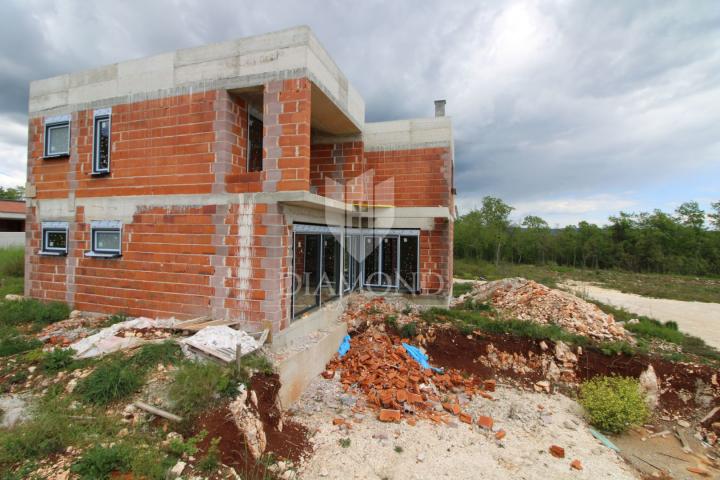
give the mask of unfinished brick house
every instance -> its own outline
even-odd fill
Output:
[[[82,311],[183,318],[207,315],[280,331],[311,310],[355,289],[406,291],[425,296],[448,296],[452,276],[453,188],[453,143],[450,119],[444,116],[444,103],[437,103],[435,118],[366,123],[363,100],[306,26],[274,33],[153,56],[33,82],[30,87],[29,119],[26,296],[63,301]]]

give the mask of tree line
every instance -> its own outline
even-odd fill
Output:
[[[558,229],[552,229],[543,218],[532,215],[527,216],[519,223],[512,222],[509,217],[514,208],[498,198],[488,196],[483,198],[481,206],[459,217],[455,224],[454,239],[455,257],[491,261],[497,264],[501,262],[536,264],[556,264],[580,268],[619,269],[637,272],[672,273],[695,275],[720,275],[720,201],[711,204],[712,212],[704,212],[696,201],[684,202],[672,214],[657,209],[651,212],[631,213],[622,212],[610,217],[607,225],[601,226],[584,221]]]

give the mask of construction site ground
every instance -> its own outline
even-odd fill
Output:
[[[50,374],[25,354],[7,356],[0,375],[0,409],[4,411],[5,430],[32,420],[32,407],[50,394],[58,396],[71,406],[67,422],[86,422],[99,414],[114,425],[99,443],[105,447],[137,437],[178,474],[171,471],[157,477],[133,476],[126,468],[113,472],[113,478],[278,479],[308,478],[376,478],[376,479],[497,478],[541,479],[719,478],[720,386],[718,364],[703,358],[679,361],[664,353],[674,346],[652,343],[652,351],[637,351],[638,340],[624,325],[582,299],[516,278],[486,286],[476,284],[468,294],[455,300],[451,309],[427,309],[400,297],[383,298],[373,294],[353,293],[340,320],[348,325],[350,350],[327,363],[326,371],[314,380],[296,403],[284,409],[278,402],[278,376],[263,369],[252,374],[232,397],[216,396],[190,424],[179,424],[136,407],[144,402],[172,414],[177,407],[168,393],[184,363],[154,365],[143,385],[129,396],[99,409],[86,406],[74,390],[95,370],[103,366],[103,358]],[[656,399],[652,416],[623,435],[608,435],[606,440],[590,425],[576,398],[580,383],[599,374],[637,377],[654,373],[646,394]],[[74,468],[92,445],[87,439],[29,465],[22,475],[1,478],[81,479]],[[103,322],[97,319],[76,318],[50,326],[35,334],[48,350],[94,333]],[[128,334],[149,337],[151,343],[167,340],[187,343],[188,332],[133,328],[117,335],[126,342]],[[197,451],[172,455],[169,444],[198,437]],[[209,472],[201,466],[215,448],[219,457],[217,468]],[[114,354],[132,362],[139,346]],[[17,475],[22,465],[0,466]]]

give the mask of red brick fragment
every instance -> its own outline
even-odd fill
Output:
[[[478,419],[478,425],[483,428],[489,430],[491,430],[494,424],[494,422],[492,418],[488,416],[479,416]]]
[[[575,459],[571,462],[570,467],[576,470],[583,470],[583,467],[581,462],[579,459]]]
[[[556,445],[552,445],[549,449],[550,453],[557,458],[561,458],[561,459],[565,457],[565,453],[564,448],[561,447]]]
[[[496,440],[502,440],[506,435],[506,434],[505,430],[499,430],[495,435]]]
[[[460,413],[460,407],[458,404],[454,403],[442,403],[443,408],[450,413],[457,415]]]
[[[399,422],[401,419],[401,414],[399,410],[381,409],[379,416],[379,420],[383,422]]]
[[[459,420],[464,423],[471,424],[472,424],[472,416],[469,414],[462,412],[460,412],[459,415]]]
[[[345,422],[345,420],[341,418],[334,418],[332,422],[335,426],[344,424]]]
[[[695,474],[705,477],[709,477],[710,476],[710,472],[706,469],[701,467],[687,467],[687,470],[692,473]]]
[[[326,370],[322,372],[322,374],[323,378],[327,379],[331,379],[334,377],[335,373],[333,370]]]
[[[483,382],[484,389],[489,392],[494,392],[496,387],[496,380],[492,379],[488,379]]]
[[[400,402],[406,402],[408,399],[408,392],[405,390],[398,390],[396,394],[397,401]]]

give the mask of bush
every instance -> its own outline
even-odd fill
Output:
[[[144,370],[155,367],[159,363],[166,365],[174,365],[180,362],[183,357],[180,347],[177,343],[171,340],[167,340],[161,343],[146,344],[139,349],[132,357],[130,361],[132,364]]]
[[[218,469],[220,462],[220,454],[219,447],[220,437],[215,437],[210,441],[210,445],[206,454],[206,455],[199,460],[197,465],[199,470],[207,474],[211,473]]]
[[[410,322],[403,325],[400,330],[400,335],[404,338],[414,338],[417,334],[417,326],[416,322]]]
[[[67,319],[71,310],[66,304],[59,302],[54,302],[44,303],[37,300],[29,299],[23,300],[3,302],[0,312],[0,324],[9,325],[18,325],[30,323],[44,325]]]
[[[8,247],[0,248],[0,277],[24,277],[24,247],[20,246]]]
[[[68,367],[75,361],[73,357],[75,353],[75,350],[69,349],[56,348],[44,355],[41,361],[42,369],[48,372],[57,372]]]
[[[85,480],[93,480],[106,479],[110,478],[110,474],[115,471],[125,473],[130,471],[135,451],[128,444],[120,443],[110,447],[94,446],[87,450],[71,467],[71,471],[79,475],[80,479]]]
[[[648,418],[649,412],[640,389],[639,383],[636,379],[624,377],[596,377],[580,385],[580,402],[587,412],[591,424],[604,431],[612,433],[620,433],[632,426],[640,424]]]
[[[33,350],[43,345],[42,341],[32,338],[23,336],[16,333],[6,332],[0,334],[0,357],[3,357]]]
[[[130,362],[123,358],[119,357],[110,359],[101,365],[79,383],[76,390],[85,402],[97,405],[105,405],[126,397],[139,389],[144,382],[144,372],[138,369]]]
[[[237,393],[237,384],[232,371],[213,363],[186,362],[175,372],[174,380],[169,389],[168,396],[174,404],[174,410],[180,415],[190,417],[209,407],[213,402],[222,397],[232,396]]]

